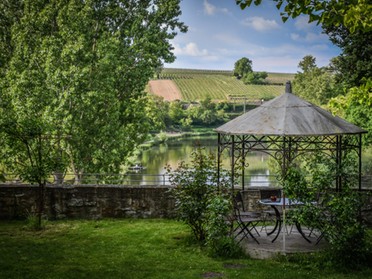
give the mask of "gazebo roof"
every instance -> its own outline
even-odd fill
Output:
[[[289,136],[319,136],[328,135],[351,134],[359,134],[367,132],[353,124],[333,115],[327,111],[306,101],[291,93],[285,93],[240,116],[217,128],[215,131],[219,133],[235,135],[266,135]]]

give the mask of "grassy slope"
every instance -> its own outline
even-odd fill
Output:
[[[268,99],[275,97],[284,92],[284,85],[246,85],[240,80],[233,77],[230,71],[197,70],[185,69],[175,69],[165,68],[160,76],[165,79],[171,79],[177,84],[185,101],[192,101],[201,100],[208,96],[215,100],[228,100],[229,95],[243,95],[253,100]],[[283,84],[288,80],[292,80],[294,76],[293,74],[278,73],[268,73],[268,82],[274,84],[282,83]]]
[[[319,268],[310,259],[305,261],[299,257],[290,261],[276,260],[254,260],[246,258],[231,260],[216,259],[207,256],[206,252],[190,241],[190,234],[186,226],[173,220],[151,220],[117,219],[115,220],[83,221],[74,220],[53,222],[48,224],[46,230],[38,232],[28,230],[23,222],[0,221],[0,278],[154,278],[205,278],[207,274],[216,273],[224,276],[219,278],[338,278],[371,278],[372,274],[371,268],[352,273],[348,273],[330,268]]]

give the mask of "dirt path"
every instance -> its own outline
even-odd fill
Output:
[[[181,100],[182,98],[181,93],[176,84],[171,80],[151,80],[149,83],[150,92],[153,94],[160,96],[164,98],[164,100],[168,101]]]

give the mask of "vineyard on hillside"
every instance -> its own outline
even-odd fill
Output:
[[[230,96],[238,97],[240,96],[252,100],[270,99],[275,97],[284,92],[284,85],[287,80],[293,80],[294,74],[272,73],[268,73],[268,85],[245,85],[242,81],[237,79],[233,76],[231,71],[205,70],[181,69],[174,69],[166,68],[159,74],[158,78],[160,79],[173,81],[177,86],[181,92],[182,98],[185,101],[197,101],[209,97],[217,101],[226,101],[230,99]]]

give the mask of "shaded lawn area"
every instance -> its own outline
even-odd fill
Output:
[[[191,241],[189,230],[185,225],[177,221],[160,219],[154,220],[120,219],[106,219],[108,220],[90,221],[74,220],[49,222],[44,231],[33,231],[27,228],[26,222],[18,221],[0,221],[0,278],[160,278],[294,278],[372,278],[372,268],[347,273],[331,268],[321,267],[309,258],[300,256],[295,259],[255,260],[245,257],[238,259],[218,259],[209,257],[206,251]]]

